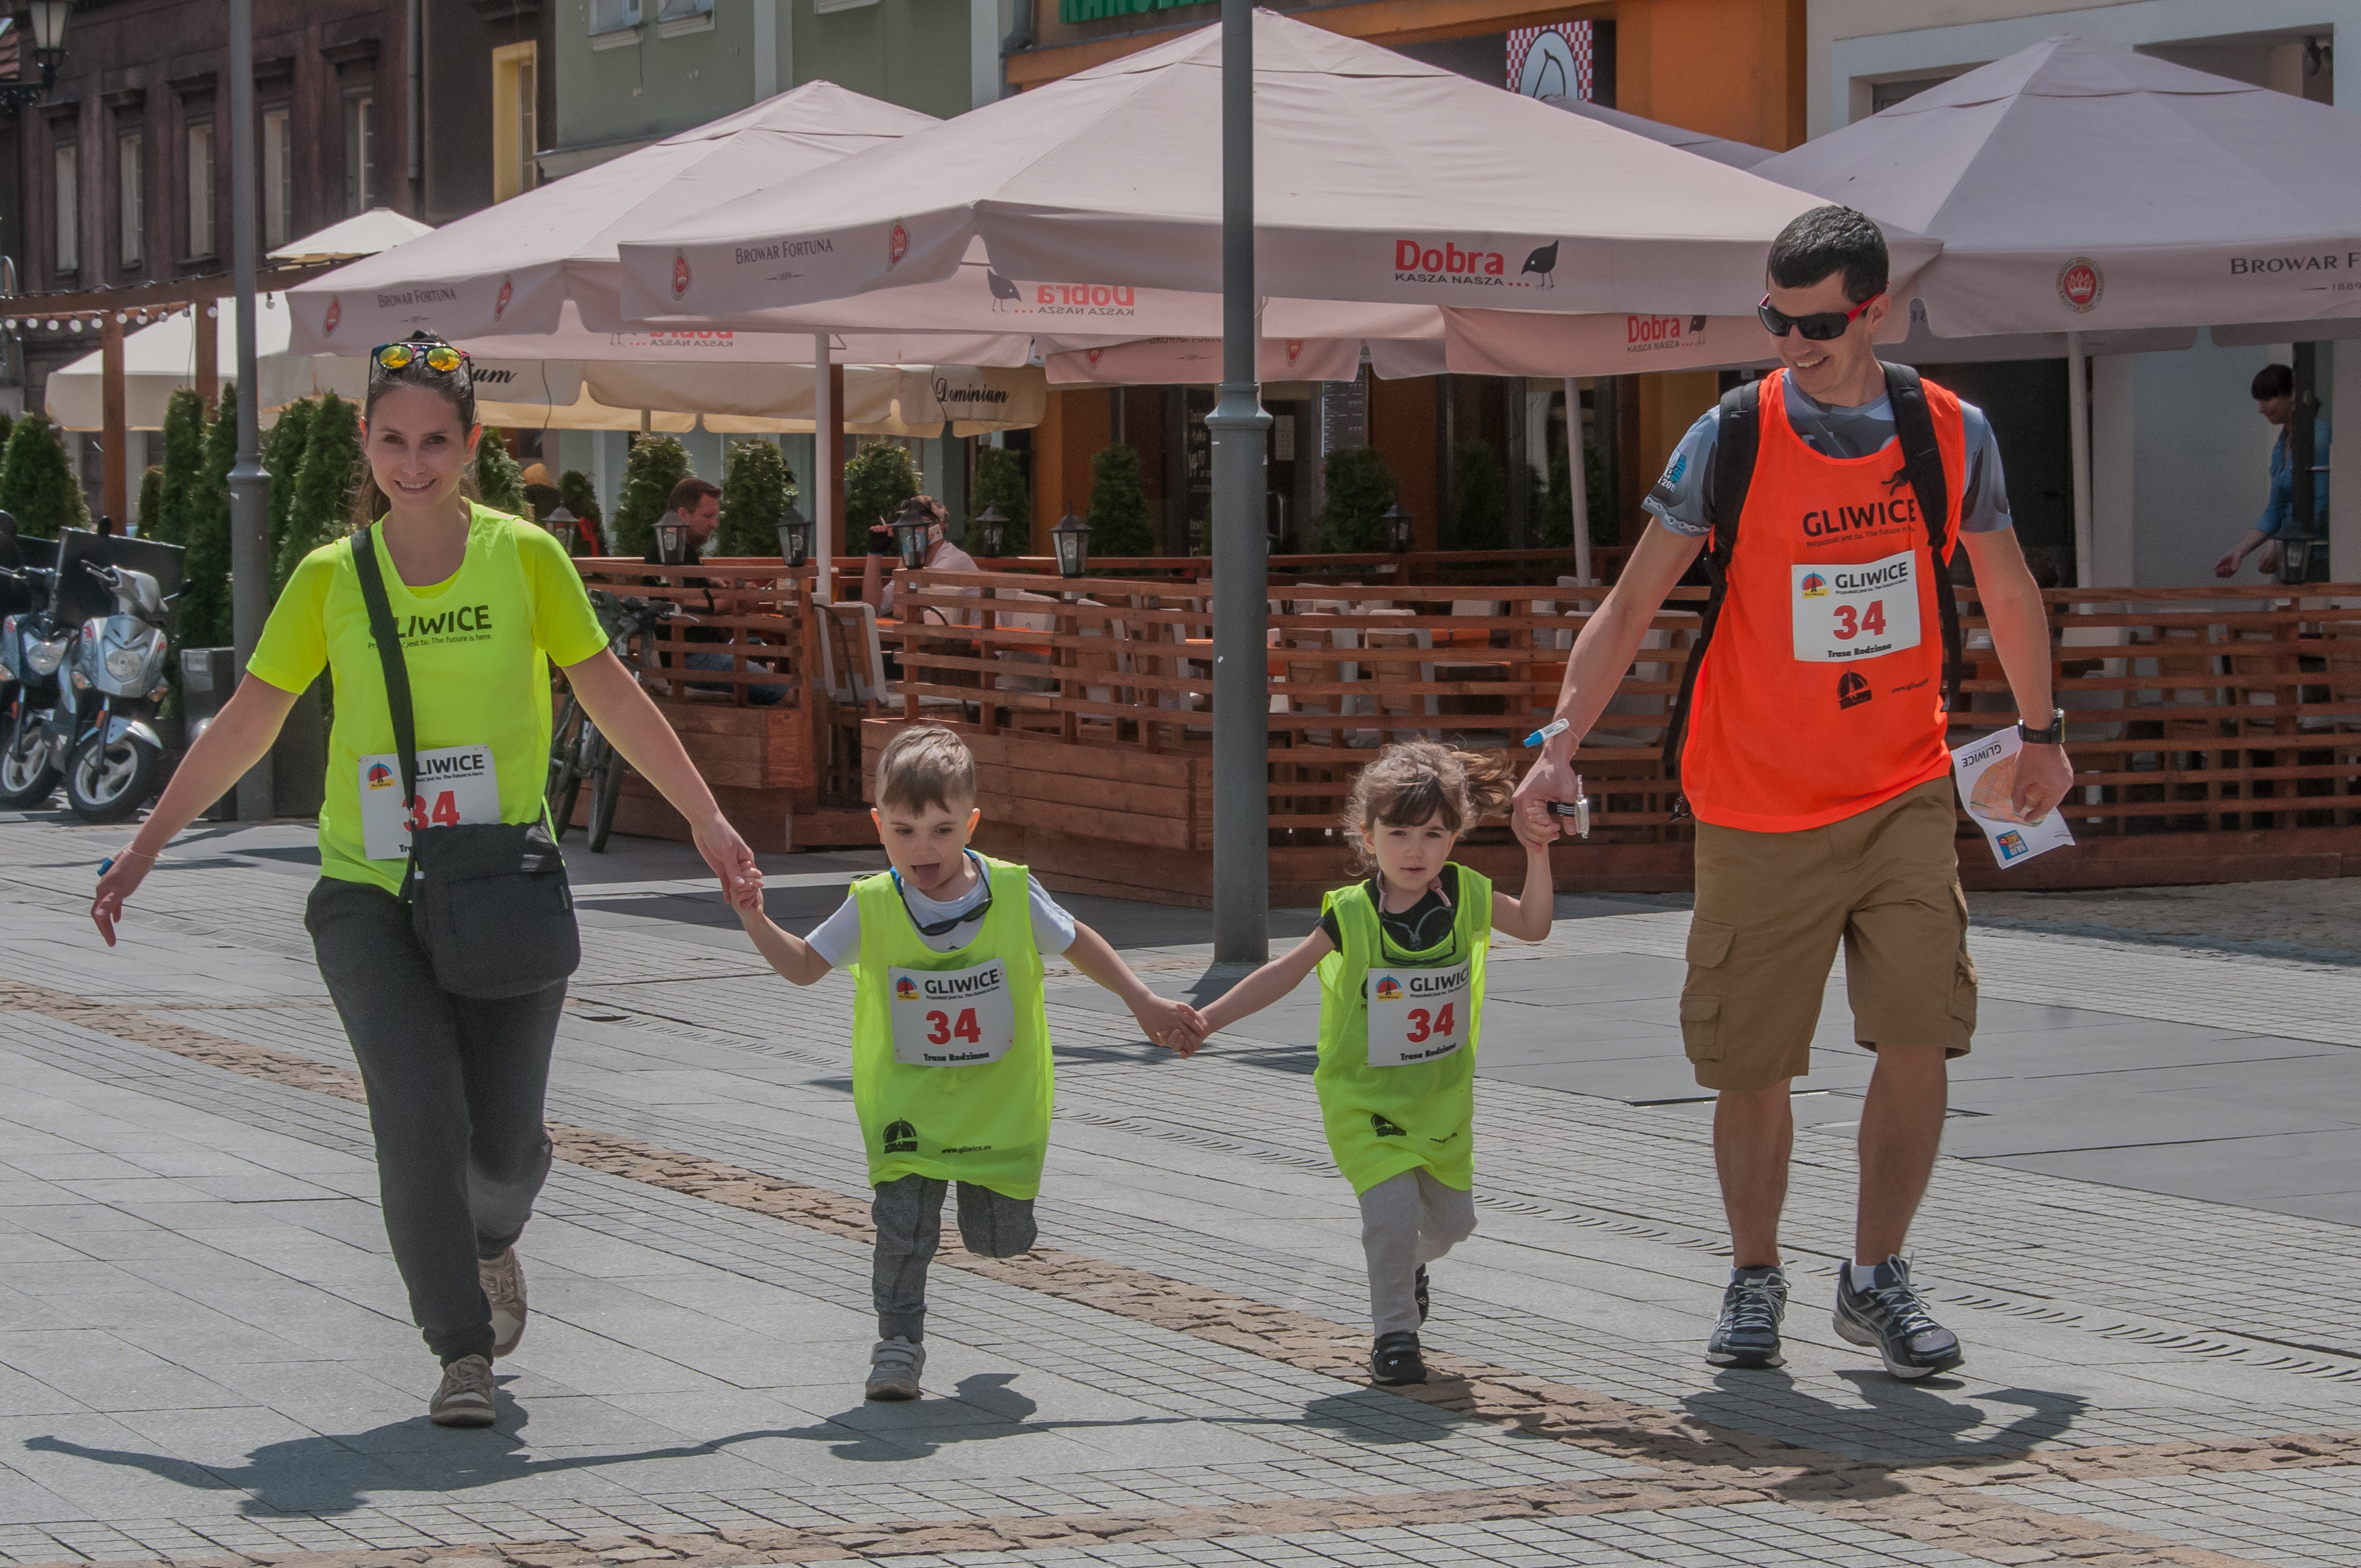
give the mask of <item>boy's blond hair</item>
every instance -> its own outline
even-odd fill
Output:
[[[873,795],[878,807],[892,806],[915,813],[935,806],[957,814],[972,808],[976,801],[975,763],[972,753],[956,733],[938,724],[908,726],[895,735],[879,758]]]

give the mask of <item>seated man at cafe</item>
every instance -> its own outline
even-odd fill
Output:
[[[687,530],[680,565],[697,564],[718,526],[720,488],[710,482],[692,475],[680,479],[668,497],[665,522],[680,524]],[[701,601],[686,600],[681,607],[690,615],[708,619],[735,612],[738,607],[733,597],[717,598],[714,579],[686,576],[679,586],[701,592]],[[679,633],[688,643],[727,645],[733,640],[731,628],[692,623]],[[687,669],[725,673],[732,669],[732,657],[728,652],[709,651],[687,652],[683,662]],[[785,699],[790,687],[771,684],[749,685],[748,700],[758,707],[774,705]],[[664,565],[660,541],[642,558],[647,565]],[[729,691],[727,684],[690,683],[695,690]],[[749,669],[759,670],[764,667],[750,663]]]
[[[880,565],[883,558],[899,556],[899,544],[890,520],[881,519],[871,528],[870,552],[864,564],[861,598],[878,606],[881,619],[894,616],[895,585]],[[933,519],[926,533],[926,554],[923,564],[926,569],[974,572],[980,569],[975,559],[945,537],[949,512],[943,503],[931,496],[921,495],[914,499]],[[942,622],[946,618],[939,611],[928,611],[928,618]],[[981,590],[972,587],[959,591],[972,597],[979,595]]]

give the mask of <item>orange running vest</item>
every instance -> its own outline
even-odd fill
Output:
[[[1948,772],[1947,719],[1941,706],[1942,637],[1927,531],[1895,439],[1867,458],[1832,459],[1809,448],[1786,420],[1782,369],[1762,380],[1759,450],[1729,570],[1728,594],[1697,679],[1681,769],[1682,786],[1695,816],[1708,824],[1757,831],[1796,831],[1821,826],[1868,809]],[[1955,550],[1965,477],[1964,426],[1958,397],[1928,381],[1924,386],[1950,499],[1943,533],[1945,563]]]

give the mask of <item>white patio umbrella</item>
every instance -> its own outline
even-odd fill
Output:
[[[1752,169],[1775,155],[1775,150],[1654,121],[1582,99],[1552,96],[1539,100],[1550,105],[1735,168]]]
[[[1813,199],[1711,160],[1266,11],[1255,14],[1258,283],[1273,298],[1562,311],[1746,312],[1759,296],[1763,247]],[[1003,279],[1219,293],[1219,120],[1220,28],[1208,27],[621,240],[627,319],[742,321],[756,312],[821,304],[954,277],[979,236]],[[1903,259],[1922,263],[1934,248],[1918,242]]]
[[[305,263],[373,255],[434,231],[433,226],[383,206],[377,206],[269,251],[270,260],[285,263]]]
[[[2081,362],[2096,333],[2216,327],[2216,337],[2279,342],[2342,334],[2361,313],[2361,115],[2109,46],[2061,35],[1982,67],[1756,167],[1758,173],[1934,236],[1945,248],[1911,285],[1936,338],[2057,334],[2070,359],[2076,533],[2086,580],[2094,553],[2088,410]],[[2268,338],[2236,333],[2268,324]]]

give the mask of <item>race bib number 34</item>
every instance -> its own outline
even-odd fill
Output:
[[[895,1061],[907,1066],[961,1066],[988,1064],[1005,1057],[1014,1041],[1014,1003],[1004,964],[995,959],[972,969],[954,970],[890,969],[887,980]]]
[[[1464,1048],[1470,1027],[1470,965],[1464,963],[1455,966],[1370,969],[1366,979],[1367,1008],[1367,1058],[1371,1067],[1397,1067],[1437,1059]]]
[[[493,757],[488,746],[475,745],[422,751],[417,754],[419,802],[412,811],[403,811],[398,757],[392,754],[363,756],[357,766],[365,856],[373,861],[403,859],[410,851],[412,832],[433,827],[500,822],[500,789]]]
[[[1842,662],[1874,657],[1916,647],[1921,641],[1919,595],[1916,584],[1921,553],[1911,549],[1877,561],[1846,565],[1797,565],[1793,566],[1792,617],[1795,657],[1801,662]]]

